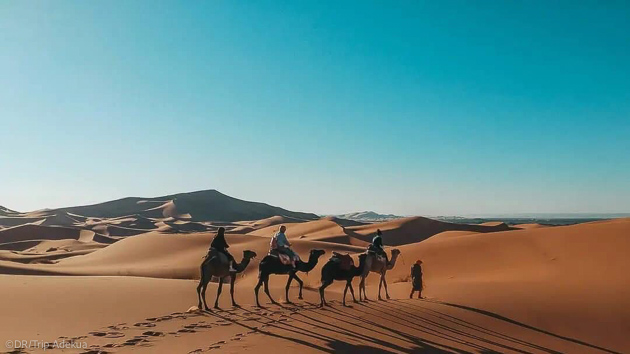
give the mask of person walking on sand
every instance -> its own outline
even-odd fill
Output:
[[[214,248],[218,252],[223,254],[227,257],[229,264],[229,272],[235,272],[236,270],[234,267],[235,262],[234,258],[228,251],[229,246],[225,239],[225,227],[220,227],[210,246],[210,250]]]
[[[409,298],[413,298],[414,291],[418,291],[418,299],[422,299],[422,290],[423,286],[422,275],[422,270],[421,266],[423,262],[419,259],[411,268],[412,289]]]
[[[295,252],[290,248],[291,244],[288,239],[285,233],[286,231],[286,226],[282,225],[277,233],[273,237],[271,241],[271,251],[275,251],[286,255],[291,259],[291,263],[294,268],[296,267],[296,262],[298,258]]]

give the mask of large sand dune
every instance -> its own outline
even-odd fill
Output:
[[[559,353],[630,352],[630,284],[626,272],[630,265],[630,218],[557,227],[524,224],[512,228],[502,223],[479,225],[455,224],[418,217],[368,224],[330,217],[320,219],[296,213],[266,215],[269,205],[256,203],[236,213],[227,208],[223,215],[261,215],[257,220],[206,217],[196,194],[179,206],[182,197],[115,201],[94,206],[20,213],[0,208],[0,280],[5,296],[0,304],[2,339],[35,339],[51,341],[63,337],[87,341],[95,352],[202,352],[219,349],[235,352],[255,350],[265,353],[282,346],[298,352],[478,352]],[[361,303],[345,309],[335,301],[331,309],[316,309],[321,268],[333,251],[350,253],[355,257],[364,250],[377,228],[383,230],[388,249],[396,247],[403,253],[387,276],[391,301]],[[313,271],[300,275],[305,284],[306,301],[296,301],[297,305],[271,305],[261,290],[266,309],[253,309],[258,262],[267,253],[270,238],[281,223],[287,226],[289,239],[303,259],[315,248],[327,251]],[[253,250],[259,255],[237,279],[236,296],[243,308],[231,309],[228,290],[220,302],[225,312],[186,312],[197,303],[195,291],[201,261],[219,225],[227,228],[230,251],[240,260],[243,250]],[[409,300],[409,267],[417,259],[424,260],[425,300]],[[287,276],[271,276],[271,296],[282,300]],[[336,283],[327,290],[329,300],[341,300],[342,283]],[[373,273],[368,279],[368,297],[376,298],[378,279]],[[214,300],[216,284],[211,284],[207,294],[209,304]],[[298,300],[295,285],[291,290],[291,300]]]

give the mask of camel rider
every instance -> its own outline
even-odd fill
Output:
[[[376,234],[368,248],[368,252],[372,252],[385,258],[386,263],[387,261],[387,255],[383,248],[382,233],[380,229],[377,229],[377,234]]]
[[[271,251],[275,251],[286,255],[291,259],[292,265],[295,269],[296,265],[297,256],[294,251],[290,248],[291,244],[288,240],[285,234],[286,230],[286,226],[282,225],[277,233],[273,237],[271,243]]]
[[[218,252],[224,254],[228,258],[229,266],[229,272],[235,272],[234,264],[236,263],[232,255],[228,251],[229,246],[225,239],[225,227],[220,227],[210,246],[210,249],[214,248]]]

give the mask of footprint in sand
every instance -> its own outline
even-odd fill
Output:
[[[219,341],[215,343],[208,347],[208,350],[218,349],[224,344],[226,344],[226,341]]]
[[[155,337],[161,337],[166,335],[162,332],[154,331],[147,331],[143,333],[143,335]]]
[[[140,343],[148,343],[149,341],[143,338],[135,337],[136,338],[129,339],[122,344],[124,346],[132,346],[137,345]]]
[[[92,336],[108,338],[120,338],[125,336],[125,334],[121,332],[115,332],[117,331],[110,332],[106,332],[97,331],[93,332],[89,332]]]
[[[138,322],[140,323],[135,323],[134,326],[139,327],[153,327],[157,326],[153,323],[145,322]]]
[[[196,333],[197,331],[193,329],[185,328],[178,330],[179,333]]]
[[[109,353],[109,352],[101,350],[95,349],[91,350],[89,350],[87,351],[81,352],[81,354],[105,354]]]
[[[113,325],[106,327],[109,329],[118,331],[123,330],[129,329],[129,327],[128,326],[118,325]]]

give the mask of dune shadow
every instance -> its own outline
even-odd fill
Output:
[[[621,353],[599,346],[592,344],[573,338],[550,332],[543,329],[537,328],[492,312],[463,305],[445,302],[433,301],[432,302],[473,312],[500,320],[523,328],[554,337],[555,338],[574,343],[580,345],[610,353],[617,354],[621,354]]]

